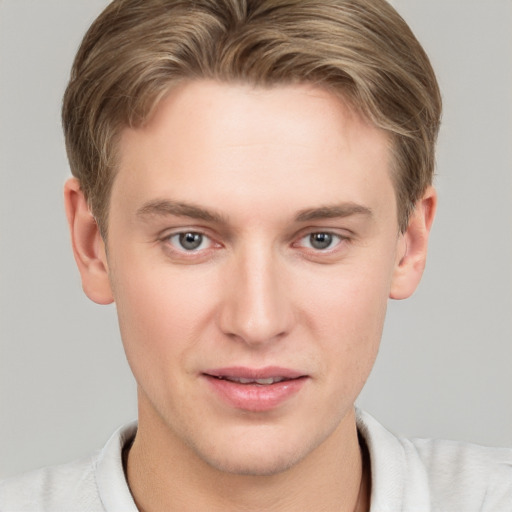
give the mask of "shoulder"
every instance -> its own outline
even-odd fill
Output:
[[[414,439],[409,441],[414,448],[426,469],[433,494],[440,503],[454,503],[462,510],[502,511],[507,510],[512,510],[512,449],[486,447],[473,444],[442,440],[422,439]]]
[[[406,510],[429,511],[500,512],[512,509],[512,449],[504,448],[490,448],[471,444],[452,441],[428,439],[406,439],[395,436],[368,414],[357,410],[358,430],[368,446],[370,457],[372,480],[372,504],[378,511]]]
[[[128,512],[137,510],[130,493],[124,474],[122,459],[122,450],[126,443],[132,440],[137,427],[134,422],[121,428],[113,434],[102,450],[98,451],[86,458],[67,464],[49,467],[29,472],[20,476],[0,481],[0,512],[92,512],[117,511]]]
[[[20,476],[0,481],[0,510],[16,512],[62,511],[67,510],[85,511],[103,510],[99,499],[95,481],[95,465],[97,454],[66,465],[48,467],[26,473]]]

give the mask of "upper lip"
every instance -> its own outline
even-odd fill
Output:
[[[228,367],[212,369],[203,372],[204,375],[220,378],[239,378],[255,380],[260,379],[278,378],[288,380],[306,376],[306,374],[293,369],[275,366],[271,366],[260,368],[238,367]]]

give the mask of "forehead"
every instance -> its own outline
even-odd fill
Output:
[[[270,89],[205,81],[198,81],[177,86],[160,102],[150,120],[141,128],[126,128],[121,136],[119,172],[114,182],[113,195],[121,188],[125,197],[131,197],[137,202],[169,197],[183,201],[206,203],[210,206],[232,206],[262,208],[281,203],[289,204],[290,208],[303,209],[310,206],[307,202],[326,203],[375,201],[384,189],[393,193],[389,170],[389,142],[386,135],[352,110],[344,101],[326,90],[308,85],[278,86]]]

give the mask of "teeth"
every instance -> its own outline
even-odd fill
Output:
[[[227,380],[243,384],[253,384],[253,383],[261,385],[269,385],[286,380],[284,377],[274,377],[255,379],[231,377],[220,377]]]
[[[258,384],[265,385],[272,384],[275,382],[277,382],[277,379],[271,378],[268,378],[264,379],[256,379],[256,383]]]

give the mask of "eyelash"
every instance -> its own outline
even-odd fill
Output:
[[[166,234],[161,240],[166,246],[167,250],[174,255],[178,255],[188,259],[205,257],[212,251],[223,246],[210,236],[204,232],[199,230],[190,229]],[[306,253],[311,256],[316,256],[329,255],[335,253],[342,244],[350,241],[350,237],[326,230],[314,230],[301,235],[291,246],[296,247],[303,248]],[[329,238],[329,244],[323,248],[316,248],[311,245],[312,236],[318,236],[318,234]],[[191,237],[190,241],[193,245],[193,237],[201,237],[201,239],[198,246],[188,250],[181,244],[187,236]],[[206,243],[208,247],[201,247]],[[305,241],[309,246],[305,245]]]
[[[169,235],[166,238],[169,244],[174,246],[176,250],[182,251],[186,253],[193,253],[210,248],[213,242],[209,236],[197,231],[183,231]],[[196,240],[190,240],[191,245],[192,244],[197,241],[197,237],[201,237],[201,240],[198,246],[190,249],[186,249],[182,244],[182,242],[185,237],[189,237],[196,238]],[[173,239],[177,239],[177,243],[179,243],[182,247],[176,247],[172,242]],[[205,241],[209,241],[209,247],[201,248],[201,246]]]
[[[306,240],[309,241],[309,247],[305,248],[316,253],[330,253],[336,250],[336,247],[340,245],[344,241],[348,240],[348,237],[335,233],[328,231],[313,231],[300,238],[298,242],[293,245],[300,245],[300,243]],[[328,238],[329,243],[326,247],[320,248],[311,246],[312,238],[319,235],[321,235]]]

